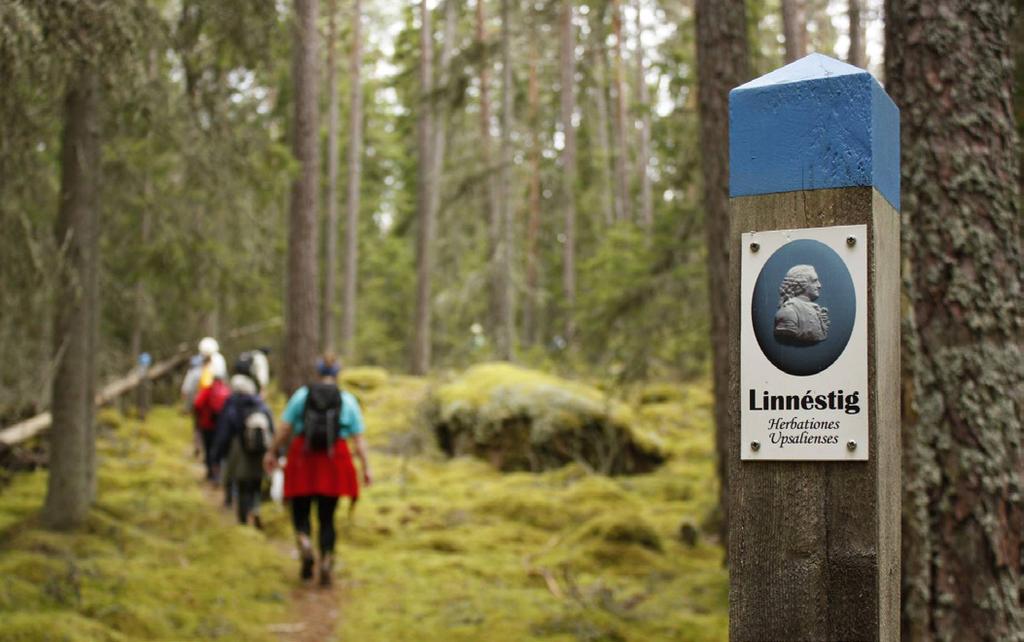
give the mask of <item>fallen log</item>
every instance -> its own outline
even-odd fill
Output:
[[[100,406],[107,404],[137,387],[144,379],[154,381],[172,372],[189,359],[192,344],[183,343],[178,346],[174,355],[153,365],[144,371],[137,368],[127,375],[104,386],[95,396],[95,405]],[[50,427],[52,420],[51,412],[45,412],[0,430],[0,448],[10,447],[33,438]],[[281,324],[281,317],[271,319],[246,326],[228,332],[225,338],[229,340],[237,339]]]

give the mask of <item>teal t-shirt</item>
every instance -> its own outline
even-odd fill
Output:
[[[342,408],[339,418],[339,430],[338,437],[347,438],[364,433],[365,428],[359,404],[355,396],[346,391],[341,391],[342,401]],[[304,414],[306,401],[308,394],[308,387],[304,386],[296,391],[289,400],[283,412],[281,419],[291,425],[293,434],[302,434],[304,426]]]

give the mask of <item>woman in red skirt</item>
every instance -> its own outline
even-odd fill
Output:
[[[317,364],[318,382],[300,388],[291,396],[282,415],[280,428],[263,461],[270,472],[276,466],[278,449],[292,436],[284,469],[284,498],[290,501],[301,561],[300,577],[304,580],[312,579],[314,565],[310,517],[311,507],[316,504],[319,522],[320,584],[329,586],[335,539],[334,516],[340,497],[358,498],[359,488],[356,471],[347,441],[351,439],[361,465],[363,481],[367,486],[372,482],[363,435],[365,429],[360,407],[355,397],[337,387],[337,378],[340,368],[333,355],[325,355]]]

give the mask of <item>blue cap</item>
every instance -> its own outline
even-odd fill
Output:
[[[862,186],[875,187],[897,211],[900,205],[900,179],[899,110],[880,85],[867,71],[820,54],[812,54],[731,90],[729,98],[730,120],[730,195],[734,197],[783,192]]]

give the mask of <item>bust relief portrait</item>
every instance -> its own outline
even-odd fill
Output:
[[[828,336],[830,321],[827,309],[813,302],[820,296],[822,286],[814,267],[810,265],[797,265],[789,269],[779,287],[779,306],[774,319],[774,335],[780,342],[795,345],[812,345],[825,340]]]

